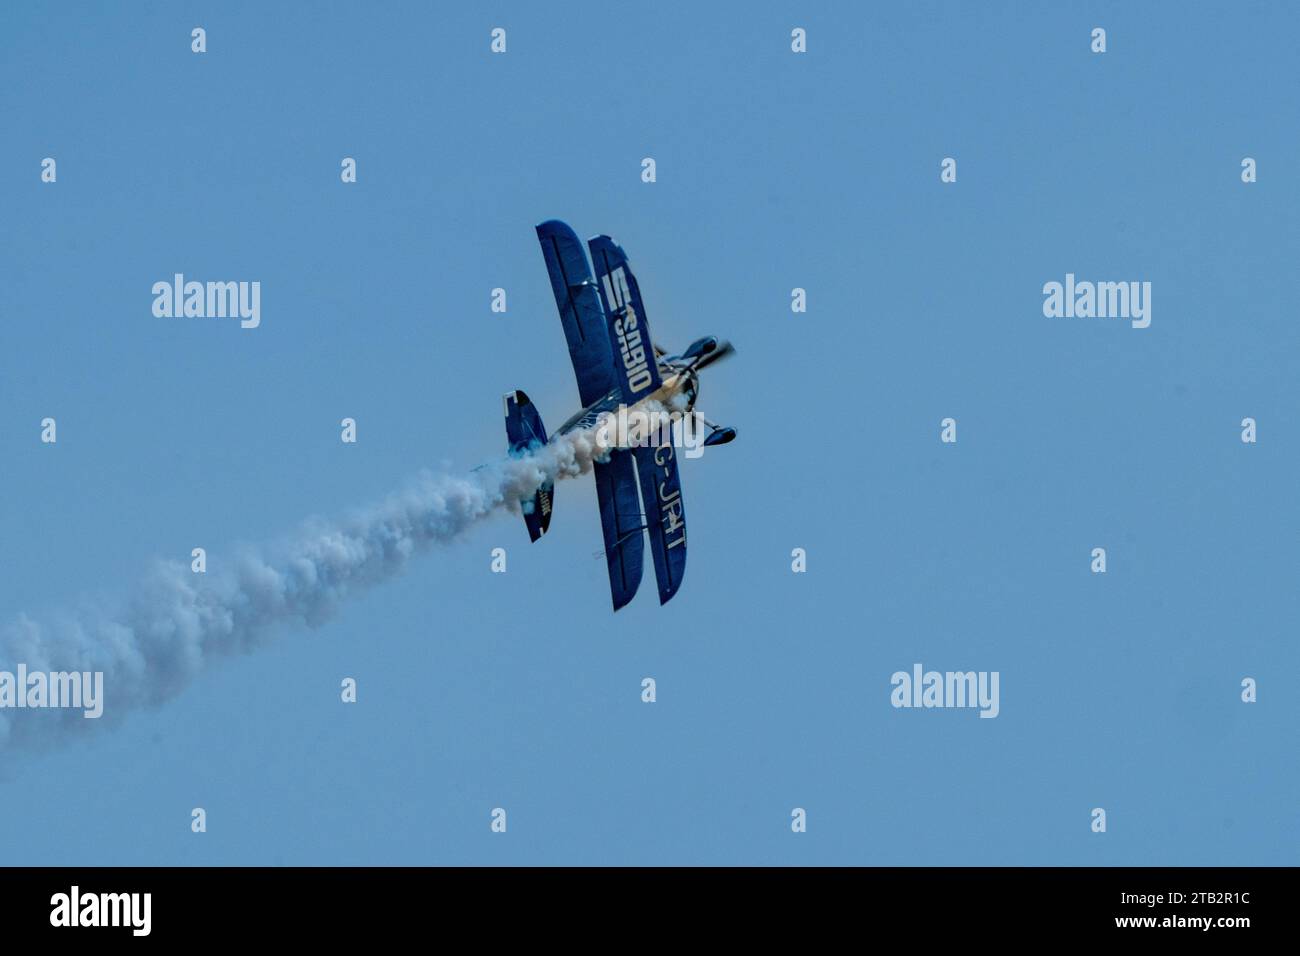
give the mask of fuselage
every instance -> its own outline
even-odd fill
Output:
[[[661,387],[641,400],[642,403],[656,402],[669,408],[676,408],[678,396],[684,396],[686,400],[683,411],[693,408],[698,392],[698,377],[695,371],[674,363],[671,359],[657,363],[662,383]],[[562,435],[579,429],[595,427],[604,413],[616,413],[619,407],[624,404],[621,393],[616,389],[580,411],[563,424],[555,434]]]

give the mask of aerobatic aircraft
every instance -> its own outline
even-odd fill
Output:
[[[698,371],[733,352],[732,346],[713,337],[700,338],[679,355],[670,355],[652,343],[639,287],[623,250],[608,236],[598,235],[587,242],[592,262],[571,227],[553,219],[536,227],[563,327],[583,407],[556,434],[597,425],[602,414],[650,401],[692,412],[698,392]],[[661,605],[671,599],[682,583],[686,553],[686,531],[676,450],[669,439],[660,445],[612,449],[608,461],[593,465],[614,611],[630,602],[640,584],[645,536],[648,532]],[[506,427],[510,454],[522,454],[549,441],[540,416],[524,391],[513,391],[505,395]],[[523,509],[530,540],[537,541],[549,528],[553,506],[552,482],[537,491],[530,508]],[[734,428],[718,426],[698,416],[711,431],[702,444],[709,446],[725,444],[737,436]]]

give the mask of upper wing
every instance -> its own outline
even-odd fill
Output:
[[[581,403],[585,406],[608,394],[614,386],[610,341],[599,296],[583,247],[571,227],[557,220],[550,220],[537,226],[536,231],[545,258],[577,381]]]
[[[570,226],[553,219],[536,227],[567,341],[582,404],[588,406],[609,394],[616,386],[612,352],[602,304],[583,247]],[[595,462],[594,471],[614,611],[632,601],[642,577],[644,538],[634,462],[630,451],[614,450],[607,462]]]
[[[658,389],[662,383],[638,285],[623,250],[608,236],[600,235],[589,240],[588,244],[599,283],[600,295],[610,326],[608,337],[611,344],[614,378],[623,388],[623,399],[629,406]]]

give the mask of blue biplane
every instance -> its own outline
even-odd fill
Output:
[[[588,241],[594,273],[579,239],[567,224],[552,219],[536,227],[557,303],[583,407],[556,434],[596,425],[602,414],[652,400],[692,412],[698,392],[698,371],[733,352],[730,345],[711,336],[698,340],[679,355],[670,356],[651,342],[639,288],[623,250],[607,235],[596,236]],[[634,597],[641,579],[645,531],[649,536],[661,605],[671,599],[681,585],[685,567],[686,534],[676,450],[669,444],[613,449],[607,462],[596,462],[594,470],[614,611],[626,605]],[[510,453],[519,454],[549,441],[540,416],[524,391],[512,391],[505,396],[506,427]],[[549,528],[553,504],[553,484],[540,488],[523,516],[532,542],[538,540]],[[718,426],[699,417],[711,430],[703,445],[720,445],[735,439],[736,429]]]

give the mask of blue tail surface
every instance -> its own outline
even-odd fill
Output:
[[[543,423],[535,406],[521,389],[505,394],[505,418],[509,454],[519,455],[545,445],[548,440]],[[523,516],[532,542],[538,540],[549,528],[553,503],[553,482],[547,482],[535,494],[531,502],[522,502]]]

